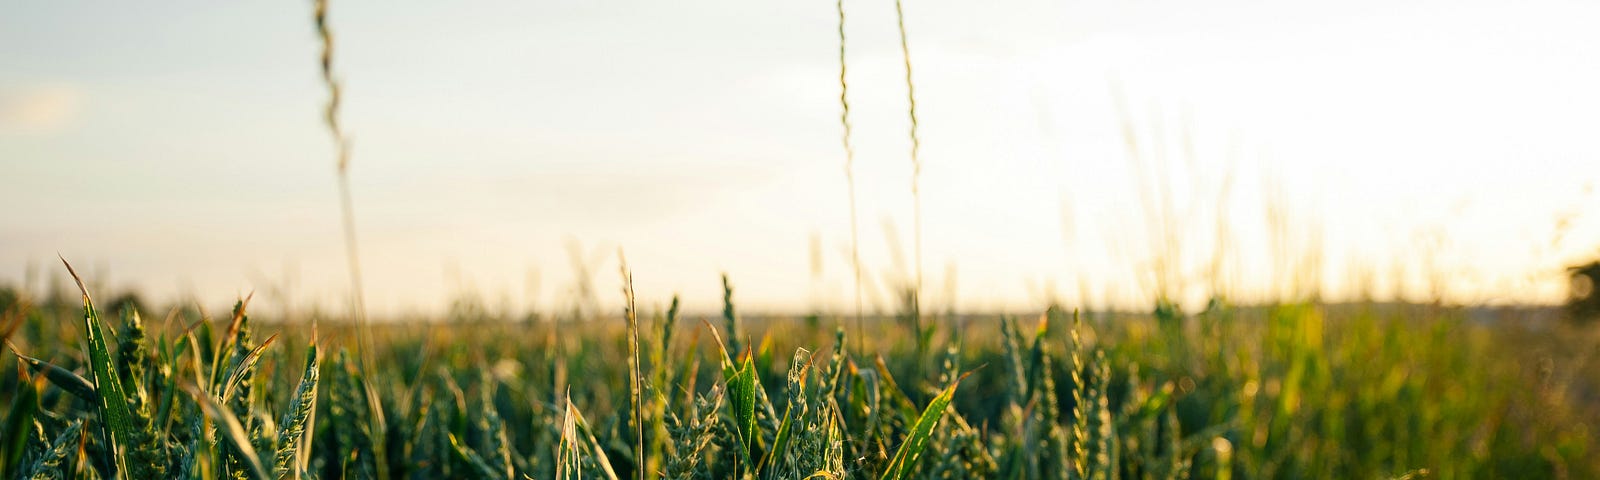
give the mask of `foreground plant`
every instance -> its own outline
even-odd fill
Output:
[[[1192,317],[1171,308],[1151,317],[1097,322],[1054,307],[1030,324],[1017,316],[953,325],[927,358],[906,324],[886,323],[875,338],[848,339],[843,329],[741,319],[728,281],[721,325],[686,326],[676,300],[654,315],[634,303],[631,321],[388,327],[378,335],[377,369],[367,370],[326,337],[348,338],[349,326],[334,325],[330,336],[296,325],[259,324],[247,313],[248,297],[217,322],[192,309],[152,323],[129,310],[108,323],[85,287],[71,317],[61,319],[28,306],[0,306],[7,316],[28,318],[18,329],[3,331],[22,368],[0,374],[0,476],[7,478],[625,478],[1034,479],[1504,476],[1558,474],[1583,479],[1598,471],[1583,414],[1551,377],[1527,377],[1501,328],[1494,343],[1483,330],[1444,316],[1385,319],[1344,313],[1336,324],[1315,304],[1247,310],[1221,306]],[[369,429],[369,389],[392,424],[380,437]]]

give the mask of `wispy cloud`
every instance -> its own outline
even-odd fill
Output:
[[[77,117],[84,103],[85,93],[76,87],[64,84],[43,84],[12,88],[0,87],[0,134],[13,135],[52,135],[66,129]]]

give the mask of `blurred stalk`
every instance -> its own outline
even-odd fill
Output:
[[[849,119],[850,111],[848,96],[846,49],[845,16],[843,0],[837,0],[840,69],[839,73],[842,135],[842,141],[846,156],[846,160],[844,168],[847,182],[851,230],[851,260],[854,277],[855,320],[858,342],[858,355],[863,354],[864,342],[861,263],[859,252],[859,228],[854,171],[854,149],[851,141],[852,127]]]
[[[339,120],[339,110],[341,103],[341,85],[334,75],[332,65],[334,43],[327,19],[327,0],[314,0],[314,18],[322,47],[320,60],[322,79],[330,94],[324,112],[324,120],[333,138],[337,152],[336,168],[340,199],[342,223],[351,281],[353,314],[356,325],[357,341],[359,351],[358,360],[362,369],[370,374],[375,373],[372,356],[373,342],[366,314],[358,246],[348,172],[350,153],[349,140],[342,130]],[[373,439],[373,452],[379,478],[388,478],[385,451],[385,422],[381,400],[370,384],[363,383],[371,413],[370,434]]]
[[[914,321],[914,332],[920,340],[923,336],[920,303],[923,284],[922,253],[922,209],[920,193],[920,179],[922,167],[919,156],[920,144],[911,60],[904,18],[902,0],[895,0],[896,15],[905,72],[905,79],[907,88],[910,148],[910,158],[912,165],[911,192],[913,197],[913,212],[915,280],[912,302]],[[923,342],[918,342],[918,357],[920,361],[924,348]]]

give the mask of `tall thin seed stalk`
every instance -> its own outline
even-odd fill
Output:
[[[905,77],[907,88],[910,148],[910,159],[912,164],[911,191],[913,198],[913,211],[915,279],[912,305],[915,317],[915,332],[921,339],[922,331],[920,300],[923,287],[922,249],[922,213],[920,193],[920,178],[922,167],[919,156],[920,144],[914,85],[912,77],[912,65],[904,18],[902,0],[895,0],[897,23],[905,70]],[[921,344],[919,340],[919,354],[921,351]]]
[[[1084,344],[1082,333],[1083,327],[1079,311],[1074,309],[1070,334],[1071,342],[1071,380],[1073,384],[1073,424],[1071,448],[1073,459],[1073,468],[1077,478],[1082,479],[1087,478],[1086,464],[1088,460],[1088,428],[1087,405],[1088,389],[1085,383],[1083,356]]]
[[[332,61],[334,43],[327,19],[327,0],[314,0],[314,18],[322,48],[320,62],[322,79],[330,94],[324,112],[324,119],[337,149],[336,168],[340,199],[342,224],[351,281],[353,317],[356,323],[357,343],[360,351],[358,356],[362,369],[374,373],[372,356],[373,342],[365,311],[364,293],[349,178],[350,143],[339,122],[339,114],[342,96],[340,83],[334,74]],[[383,447],[385,421],[379,397],[370,384],[365,384],[365,390],[371,415],[371,433],[374,440],[374,457],[379,478],[387,478],[387,464]]]
[[[349,140],[342,129],[339,118],[342,95],[341,83],[335,78],[332,67],[333,49],[333,38],[326,18],[327,0],[315,0],[315,21],[322,46],[320,61],[322,79],[329,92],[329,97],[324,110],[324,120],[331,133],[336,149],[336,171],[340,196],[341,216],[352,290],[352,313],[359,324],[364,324],[366,320],[364,301],[364,291],[359,259],[358,243],[356,239],[352,197],[350,192],[348,175],[350,154]],[[366,329],[362,328],[357,330],[363,347],[367,347]]]
[[[845,13],[843,0],[837,0],[840,68],[839,73],[841,114],[840,118],[842,126],[842,141],[846,156],[846,161],[844,167],[848,189],[849,212],[851,225],[851,259],[854,277],[855,320],[857,333],[858,354],[862,353],[864,334],[862,314],[863,310],[862,297],[862,277],[858,238],[859,234],[854,168],[854,149],[851,141],[852,127],[850,120],[850,107],[847,96],[848,92],[846,50]]]
[[[646,452],[644,447],[643,396],[642,374],[640,363],[640,342],[632,275],[624,255],[619,248],[619,258],[626,305],[625,313],[629,337],[630,396],[633,420],[636,428],[635,459],[635,468],[637,479],[642,480],[646,478],[647,463],[645,458]]]

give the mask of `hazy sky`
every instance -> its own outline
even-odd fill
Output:
[[[1334,298],[1369,290],[1425,295],[1430,270],[1447,296],[1463,301],[1557,301],[1564,292],[1559,267],[1594,254],[1600,238],[1590,187],[1600,168],[1600,5],[1588,2],[1184,2],[906,2],[920,120],[926,296],[945,306],[952,271],[960,308],[1028,308],[1048,297],[1146,306],[1154,243],[1148,213],[1167,203],[1139,192],[1169,191],[1183,278],[1202,285],[1225,223],[1223,272],[1239,298],[1261,295],[1275,284],[1272,231],[1292,232],[1287,251],[1324,253],[1321,277]],[[644,304],[657,305],[681,291],[689,308],[711,310],[721,301],[717,273],[730,272],[746,309],[849,305],[849,228],[838,115],[838,43],[833,2],[336,2],[330,9],[354,152],[351,171],[370,303],[381,314],[435,308],[467,290],[517,308],[565,308],[574,284],[569,240],[594,258],[595,291],[608,303],[617,299],[616,249],[625,248]],[[67,1],[0,4],[0,241],[0,281],[16,284],[33,268],[36,290],[63,255],[111,287],[139,286],[159,300],[195,295],[212,303],[256,289],[271,309],[287,284],[295,304],[337,307],[346,290],[331,145],[319,117],[326,94],[319,81],[310,1],[116,3]],[[910,257],[911,204],[904,75],[891,2],[846,1],[863,263],[877,286],[913,268],[895,260],[893,242]],[[1267,204],[1290,220],[1274,230]],[[813,250],[821,255],[821,278],[813,277]]]

